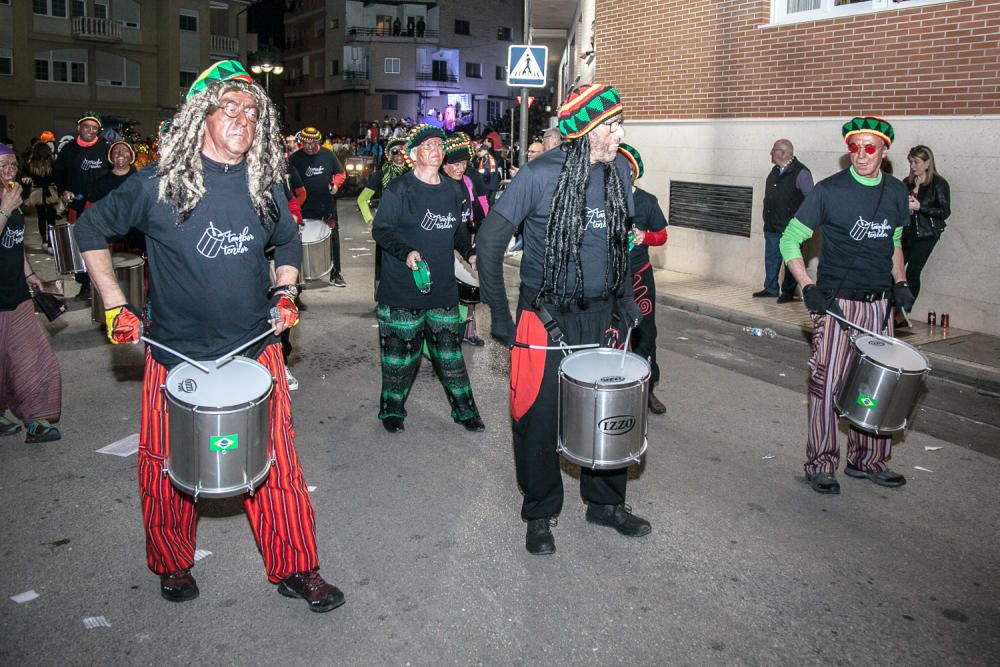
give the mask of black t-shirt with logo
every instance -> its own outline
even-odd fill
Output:
[[[566,155],[564,150],[550,150],[523,166],[493,207],[503,218],[516,224],[523,220],[523,250],[520,272],[522,283],[533,292],[539,290],[542,285],[546,230],[553,196]],[[605,194],[604,164],[592,164],[586,196],[586,228],[579,253],[583,264],[583,297],[599,297],[604,293],[607,270],[607,225],[604,208]],[[630,184],[630,169],[625,159],[619,155],[614,162],[626,194],[629,215],[635,214]],[[571,260],[568,267],[569,279],[567,289],[572,290],[575,280],[575,268]]]
[[[15,209],[11,214],[0,234],[0,311],[11,311],[30,297],[24,274],[24,257],[23,242],[25,229],[24,218],[21,212]]]
[[[891,273],[894,248],[893,235],[896,228],[905,226],[909,218],[907,188],[898,178],[882,173],[879,185],[867,185],[860,183],[848,169],[820,181],[807,197],[794,216],[803,224],[813,230],[822,229],[822,243],[816,283],[821,290],[849,289],[860,290],[888,290],[894,285]]]
[[[633,193],[635,212],[631,219],[632,226],[639,230],[657,232],[666,228],[668,224],[656,197],[640,188],[636,188]],[[634,276],[649,262],[649,246],[642,244],[638,244],[629,252],[629,261],[631,270]]]
[[[99,138],[95,144],[85,147],[74,141],[67,143],[58,154],[53,169],[54,180],[60,191],[68,190],[76,195],[76,199],[68,205],[81,213],[91,194],[91,189],[98,180],[110,172],[110,164],[107,160],[108,143]]]
[[[316,155],[310,156],[303,150],[296,151],[289,157],[289,162],[298,172],[306,189],[307,195],[306,201],[302,206],[303,218],[322,219],[335,214],[335,201],[334,196],[330,194],[329,187],[335,174],[343,173],[344,169],[339,160],[331,150],[321,147]]]
[[[392,180],[384,189],[378,210],[373,222],[372,236],[383,250],[380,280],[376,298],[378,303],[402,308],[425,309],[450,307],[458,304],[458,295],[454,273],[454,249],[468,250],[468,223],[471,214],[465,189],[462,184],[442,175],[438,185],[423,183],[411,171]],[[405,258],[413,249],[418,251],[430,270],[432,289],[429,295],[421,294],[415,284],[412,271],[405,265]]]
[[[132,225],[146,235],[152,308],[151,338],[197,360],[215,359],[270,329],[268,291],[270,284],[269,268],[263,249],[274,244],[276,266],[300,266],[301,246],[295,221],[289,212],[282,182],[270,188],[280,219],[263,227],[249,199],[246,163],[226,166],[202,156],[206,194],[186,221],[180,222],[171,205],[158,201],[159,176],[146,169],[126,179],[122,185],[88,209],[74,226],[74,233],[81,252],[106,248],[106,238],[124,234]],[[157,361],[171,368],[180,360],[154,346],[150,351]],[[272,336],[241,354],[252,358],[277,337]]]

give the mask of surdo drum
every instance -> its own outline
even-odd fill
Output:
[[[127,302],[141,312],[145,305],[145,260],[140,256],[129,253],[112,253],[112,260],[113,270]],[[101,327],[105,327],[104,306],[98,290],[93,290],[91,316],[94,322],[98,323]]]
[[[236,357],[219,367],[215,361],[200,362],[212,371],[207,374],[187,363],[181,363],[169,372],[163,387],[169,404],[169,434],[170,448],[165,470],[175,486],[197,498],[201,496],[219,498],[251,493],[267,476],[272,462],[268,452],[270,433],[270,417],[269,400],[273,391],[273,377],[261,363],[242,357]]]
[[[930,368],[927,358],[916,348],[900,340],[869,335],[861,335],[852,340],[856,353],[848,369],[846,380],[835,400],[835,406],[840,415],[858,428],[878,434],[890,433],[903,430]]]
[[[649,362],[637,355],[616,350],[609,347],[577,351],[565,357],[559,364],[558,451],[578,465],[595,469],[617,469],[639,462],[647,447],[647,407],[650,373]]]
[[[324,221],[317,219],[304,219],[301,230],[302,250],[302,279],[307,280],[318,280],[329,274],[332,268],[329,241],[332,232]]]
[[[57,273],[65,275],[87,271],[73,234],[71,224],[55,224],[48,227],[48,240],[53,252]]]

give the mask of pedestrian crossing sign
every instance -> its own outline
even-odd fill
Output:
[[[511,45],[508,50],[507,79],[507,85],[514,87],[544,87],[546,83],[547,59],[547,46]]]

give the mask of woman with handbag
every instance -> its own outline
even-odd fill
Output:
[[[951,215],[949,183],[937,173],[933,153],[928,146],[918,145],[910,149],[908,156],[910,173],[903,181],[910,191],[909,204],[911,215],[910,223],[904,230],[902,239],[907,281],[915,299],[920,293],[920,274],[946,225],[946,219]]]

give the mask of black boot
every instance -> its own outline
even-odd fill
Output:
[[[528,552],[537,555],[547,555],[555,552],[554,538],[550,529],[550,520],[547,516],[546,518],[534,519],[527,522],[525,545]]]
[[[631,537],[639,537],[651,533],[651,524],[646,520],[632,514],[629,506],[624,504],[614,505],[603,505],[589,504],[586,514],[586,520],[591,523],[615,528],[620,534]]]

